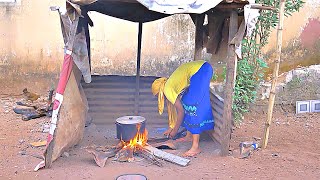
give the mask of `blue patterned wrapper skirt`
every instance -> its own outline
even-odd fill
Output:
[[[199,134],[204,131],[211,130],[214,128],[214,119],[211,106],[210,99],[210,92],[209,88],[211,79],[213,74],[213,69],[209,63],[205,62],[197,72],[191,77],[190,81],[190,85],[182,95],[182,102],[184,110],[184,119],[181,126],[185,127],[189,131],[193,134]]]

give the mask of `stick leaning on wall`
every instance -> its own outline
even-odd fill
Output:
[[[262,148],[266,148],[268,141],[270,129],[270,125],[272,121],[272,117],[274,104],[275,98],[275,92],[276,86],[279,70],[281,58],[282,39],[284,15],[285,1],[286,0],[280,0],[279,22],[278,26],[277,37],[277,57],[275,61],[275,65],[273,73],[271,89],[268,108],[267,120],[265,124],[264,136],[263,137]]]

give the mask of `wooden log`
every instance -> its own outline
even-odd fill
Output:
[[[229,153],[229,149],[231,136],[231,128],[233,119],[232,118],[232,107],[233,99],[232,101],[235,80],[236,70],[237,57],[235,54],[235,47],[233,44],[229,44],[228,52],[227,65],[226,83],[225,88],[224,109],[224,115],[223,113],[224,121],[222,130],[222,134],[221,155],[226,157]],[[229,38],[229,42],[233,39],[238,29],[238,14],[236,10],[234,10],[230,12]]]
[[[195,24],[196,28],[195,33],[195,47],[194,60],[198,60],[202,59],[203,41],[203,33],[204,29],[203,25],[205,14],[200,14],[195,16]]]
[[[277,58],[275,61],[275,66],[274,68],[270,94],[269,101],[267,119],[265,125],[264,135],[263,137],[262,148],[266,148],[268,141],[269,133],[270,129],[270,125],[272,121],[272,117],[274,104],[275,98],[275,92],[276,86],[279,70],[281,58],[282,40],[282,36],[283,26],[284,16],[285,0],[281,0],[280,2],[279,21],[277,35]]]
[[[126,161],[131,162],[133,159],[133,153],[134,149],[129,147],[125,147],[121,149],[115,156],[116,160],[122,162],[128,162]]]
[[[160,167],[164,166],[163,165],[151,152],[143,148],[141,149],[137,152],[135,153],[139,156],[146,159],[146,160],[151,161],[151,163],[156,165]]]
[[[149,151],[155,156],[164,160],[177,164],[181,166],[187,166],[189,164],[190,160],[185,158],[179,157],[181,156],[176,156],[176,155],[165,152],[158,149],[149,145],[148,145],[143,148],[147,149]]]

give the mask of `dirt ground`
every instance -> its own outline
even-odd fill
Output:
[[[231,155],[226,157],[214,156],[214,143],[205,137],[201,139],[201,147],[203,152],[195,158],[191,158],[191,163],[186,167],[182,167],[169,163],[164,163],[164,167],[137,162],[127,163],[113,162],[110,158],[104,168],[96,166],[91,155],[86,152],[83,147],[94,144],[99,145],[111,145],[116,142],[114,125],[107,125],[103,126],[93,124],[86,128],[83,140],[75,148],[71,149],[55,162],[51,169],[44,169],[34,172],[34,168],[40,160],[32,155],[41,155],[45,147],[32,147],[29,143],[41,140],[45,140],[47,133],[42,133],[44,125],[51,120],[45,117],[28,121],[22,121],[21,116],[14,113],[12,108],[22,97],[5,97],[1,95],[0,104],[0,179],[99,179],[114,179],[121,174],[132,173],[144,174],[149,179],[192,179],[196,180],[229,179],[320,179],[320,113],[295,115],[292,107],[281,107],[276,106],[267,149],[254,151],[252,155],[245,159],[240,159]],[[266,106],[260,106],[252,109],[251,113],[246,115],[243,123],[233,131],[231,142],[231,149],[234,155],[238,153],[240,141],[252,141],[254,137],[262,137],[267,108]],[[0,88],[0,94],[11,93],[19,93],[23,88],[18,88],[11,85],[6,85]],[[171,152],[177,154],[183,153],[191,144],[178,144],[178,150]],[[45,86],[37,88],[39,93],[46,95]],[[158,127],[152,126],[147,126],[151,134]]]

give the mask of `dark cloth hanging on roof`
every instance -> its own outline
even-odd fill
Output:
[[[160,13],[153,11],[148,10],[146,7],[139,3],[131,3],[115,1],[114,2],[97,0],[99,1],[97,1],[91,4],[85,5],[81,5],[81,10],[84,11],[95,11],[103,14],[122,19],[134,22],[148,22],[160,19],[168,16],[170,15]]]

